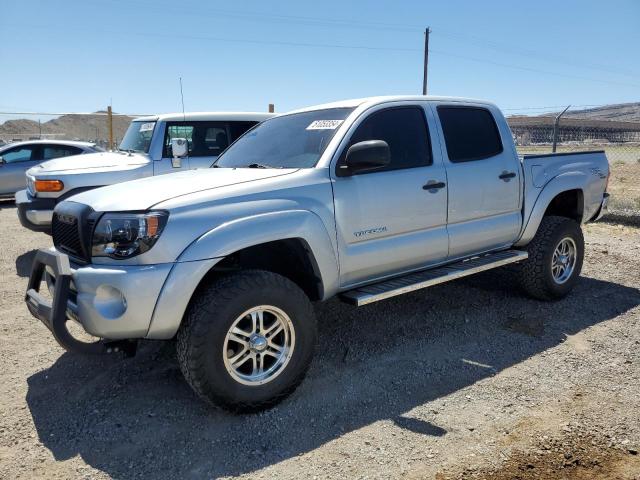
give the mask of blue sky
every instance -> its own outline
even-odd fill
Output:
[[[133,113],[180,111],[179,76],[183,78],[186,110],[265,110],[271,101],[279,111],[340,99],[383,94],[412,94],[422,92],[423,27],[431,26],[429,94],[475,97],[492,100],[510,113],[528,108],[571,104],[584,105],[640,101],[640,0],[580,1],[426,1],[247,1],[225,2],[198,0],[4,0],[0,12],[0,61],[4,71],[0,78],[0,111],[86,112],[102,109],[112,100],[114,111]],[[0,114],[0,123],[10,117]]]

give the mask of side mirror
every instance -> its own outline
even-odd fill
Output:
[[[183,138],[175,138],[171,140],[172,162],[172,168],[181,168],[181,158],[187,156],[188,152],[188,143],[187,139]]]
[[[349,148],[346,155],[344,163],[340,165],[337,172],[338,176],[346,176],[373,171],[383,168],[390,164],[390,150],[388,144],[382,140],[369,140],[356,143]]]

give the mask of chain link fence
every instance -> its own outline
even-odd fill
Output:
[[[592,150],[604,150],[611,164],[640,162],[640,122],[630,122],[610,120],[599,120],[568,118],[562,118],[557,128],[557,152],[570,152]],[[555,117],[509,117],[508,122],[511,128],[519,154],[546,153],[553,151]]]
[[[578,118],[574,118],[569,115],[559,120],[555,135],[557,143],[556,152],[560,153],[593,150],[604,150],[611,166],[611,173],[608,190],[612,194],[610,204],[611,218],[627,223],[639,224],[640,220],[640,122]],[[527,154],[550,153],[553,149],[555,116],[513,116],[508,119],[519,155]]]

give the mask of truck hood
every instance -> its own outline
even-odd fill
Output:
[[[146,210],[159,203],[181,196],[209,190],[235,186],[241,189],[243,185],[296,172],[298,169],[207,168],[160,175],[108,186],[84,192],[69,198],[70,200],[91,206],[96,211],[125,211]]]
[[[94,153],[70,156],[47,161],[29,169],[28,174],[33,175],[75,171],[91,171],[103,169],[111,169],[115,167],[125,168],[128,166],[145,164],[150,161],[146,155],[133,153],[131,154],[112,152],[100,152]]]

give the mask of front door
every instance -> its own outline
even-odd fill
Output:
[[[26,188],[26,183],[25,172],[30,168],[40,163],[39,158],[40,146],[36,145],[26,145],[22,146],[17,146],[3,151],[0,155],[4,161],[0,165],[0,195],[5,195],[12,194],[18,191]]]
[[[349,146],[365,140],[384,140],[390,147],[391,163],[381,170],[344,177],[336,176],[334,182],[334,200],[340,264],[340,283],[343,288],[395,273],[399,273],[445,260],[447,256],[448,240],[446,225],[447,191],[445,170],[437,149],[432,149],[430,133],[433,129],[433,116],[420,105],[403,105],[396,107],[384,107],[365,112],[352,128],[352,133],[337,162],[337,172]]]

